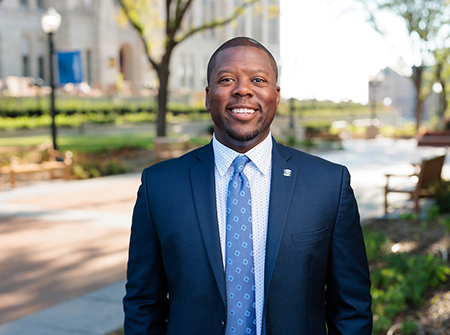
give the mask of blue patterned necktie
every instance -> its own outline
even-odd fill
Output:
[[[226,261],[227,317],[227,324],[226,335],[235,335],[256,334],[255,303],[255,284],[254,273],[252,225],[251,198],[249,182],[243,171],[246,164],[251,160],[246,156],[237,156],[233,163],[234,167],[234,172],[228,187],[227,200]]]

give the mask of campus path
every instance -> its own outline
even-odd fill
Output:
[[[0,335],[34,335],[105,334],[121,327],[123,318],[121,300],[124,294],[124,284],[130,223],[132,210],[140,180],[139,173],[85,180],[65,181],[61,180],[45,181],[21,185],[15,189],[0,188],[0,267],[2,271],[2,280],[0,284]],[[400,140],[380,139],[371,141],[357,140],[344,142],[344,150],[319,153],[322,157],[347,166],[352,176],[352,184],[359,204],[362,220],[383,215],[383,189],[385,181],[384,174],[388,172],[406,174],[413,172],[411,163],[418,162],[423,158],[438,155],[445,151],[441,148],[419,148],[414,140]],[[392,195],[393,204],[404,207],[404,195]],[[443,175],[449,179],[450,167],[447,160]]]
[[[60,180],[38,182],[11,189],[0,189],[0,266],[3,275],[0,284],[0,324],[0,333],[17,335],[38,334],[48,335],[67,334],[101,334],[118,328],[122,322],[121,298],[123,294],[131,213],[140,181],[139,173],[85,180],[64,181]]]

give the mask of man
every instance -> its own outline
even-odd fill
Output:
[[[347,168],[278,144],[270,135],[270,127],[280,100],[280,89],[277,85],[277,67],[273,55],[258,42],[249,38],[239,37],[225,42],[212,56],[208,65],[206,103],[214,123],[214,135],[212,143],[179,158],[154,165],[144,170],[133,217],[129,254],[127,292],[124,300],[125,334],[209,335],[222,334],[323,335],[328,334],[371,335],[372,321],[369,273],[356,202],[351,188]]]

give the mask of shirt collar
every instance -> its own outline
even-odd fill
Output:
[[[245,154],[262,174],[264,175],[268,174],[271,165],[272,149],[272,141],[271,132],[269,132],[268,136],[260,143],[256,146],[245,153]],[[216,139],[215,134],[213,134],[213,147],[215,163],[217,169],[221,177],[227,172],[235,158],[241,154],[224,145]]]

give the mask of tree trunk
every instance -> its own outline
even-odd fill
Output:
[[[445,116],[448,105],[447,97],[446,92],[446,86],[445,81],[442,81],[441,83],[442,89],[441,98],[440,96],[441,102],[442,114],[441,114],[440,118],[444,123],[445,117]]]
[[[413,80],[416,93],[415,111],[416,123],[416,135],[418,135],[420,126],[421,119],[423,108],[423,100],[420,93],[421,93],[422,76],[424,68],[424,67],[425,66],[422,65],[418,66],[413,66],[412,69],[413,70],[412,79]]]
[[[416,135],[420,134],[419,133],[420,124],[423,108],[423,102],[420,98],[419,95],[416,99],[415,109],[416,125]]]
[[[168,64],[161,64],[158,73],[159,82],[158,99],[158,104],[157,127],[157,137],[166,137],[166,118],[168,90],[168,85],[169,73]]]
[[[162,59],[159,67],[157,72],[159,80],[158,103],[157,130],[157,137],[166,137],[166,117],[168,96],[169,92],[168,88],[170,72],[170,61],[173,49],[176,44],[172,40],[168,42],[166,48],[166,52]]]
[[[439,62],[437,66],[436,73],[436,77],[437,81],[441,84],[442,88],[442,92],[438,94],[438,116],[441,123],[444,123],[445,119],[445,113],[447,109],[447,105],[448,103],[446,97],[446,85],[445,80],[442,75],[443,66],[443,62]]]

